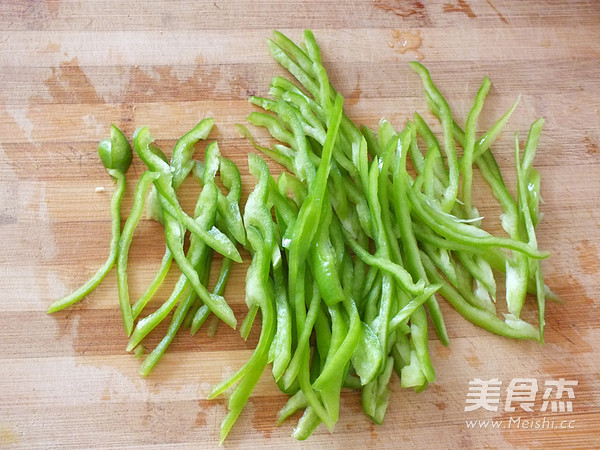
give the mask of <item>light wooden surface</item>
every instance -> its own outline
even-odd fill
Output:
[[[109,200],[113,188],[96,155],[96,143],[107,136],[112,121],[130,135],[137,126],[148,125],[165,150],[200,119],[213,115],[219,128],[210,137],[218,139],[223,153],[240,164],[246,196],[253,184],[246,166],[247,142],[239,138],[234,126],[252,110],[246,99],[251,94],[266,95],[270,78],[281,71],[269,57],[265,41],[275,27],[299,40],[302,28],[314,29],[334,85],[347,97],[346,111],[357,122],[373,126],[385,115],[399,128],[414,110],[427,111],[420,83],[406,63],[417,58],[427,65],[461,122],[484,74],[494,82],[480,124],[487,127],[521,94],[520,104],[495,151],[510,184],[514,182],[511,141],[515,130],[524,138],[529,124],[540,115],[547,120],[536,163],[542,175],[544,220],[537,231],[540,245],[553,253],[543,264],[548,282],[566,302],[548,305],[546,345],[502,339],[475,328],[443,304],[452,345],[445,349],[432,337],[431,350],[438,380],[421,394],[400,389],[397,378],[384,426],[373,426],[361,412],[359,396],[344,391],[340,419],[333,435],[321,428],[303,445],[290,438],[294,420],[276,428],[275,413],[286,402],[268,374],[263,377],[225,446],[231,448],[306,446],[318,448],[411,447],[583,447],[600,445],[599,311],[600,273],[600,3],[593,1],[442,0],[429,2],[384,0],[318,1],[187,1],[183,2],[91,0],[4,0],[0,6],[0,224],[3,248],[0,254],[0,447],[38,448],[133,447],[216,447],[226,402],[205,400],[211,386],[241,365],[257,342],[256,330],[247,343],[223,325],[211,341],[202,330],[195,338],[181,332],[154,373],[145,380],[138,375],[139,361],[124,351],[126,343],[117,306],[114,273],[82,304],[51,317],[44,313],[49,304],[83,282],[106,258],[109,236]],[[516,377],[536,378],[541,387],[546,380],[564,378],[578,381],[572,413],[546,413],[551,420],[575,420],[573,429],[467,429],[465,420],[492,418],[508,420],[511,413],[463,412],[470,379],[502,379],[504,388]],[[142,221],[130,257],[132,299],[141,293],[156,269],[165,244],[158,224]],[[236,267],[226,295],[240,319],[244,314],[244,265]],[[498,210],[479,183],[478,203],[493,228]],[[511,414],[525,419],[540,418],[541,391],[533,413]],[[137,160],[130,171],[131,186],[144,167]],[[189,205],[196,193],[190,184],[183,192]],[[123,206],[130,209],[132,187]]]

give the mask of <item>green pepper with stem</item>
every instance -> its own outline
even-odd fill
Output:
[[[121,230],[120,209],[121,202],[126,188],[126,181],[125,174],[130,166],[132,159],[132,150],[125,136],[115,125],[111,125],[111,139],[100,142],[98,149],[99,156],[108,173],[116,180],[117,184],[111,200],[111,224],[112,230],[109,256],[103,266],[86,282],[72,293],[56,301],[48,308],[47,313],[53,313],[59,311],[78,302],[92,292],[111,269],[116,261]],[[123,308],[123,319],[128,321],[131,314],[130,307]]]

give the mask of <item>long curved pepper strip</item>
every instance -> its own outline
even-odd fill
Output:
[[[516,160],[518,187],[518,206],[525,225],[526,232],[530,245],[537,247],[537,239],[535,233],[535,224],[531,214],[528,192],[531,174],[535,170],[532,166],[537,146],[544,123],[544,119],[538,119],[531,125],[524,151],[522,160],[519,164],[519,153],[516,154]],[[545,292],[543,275],[539,261],[530,261],[531,268],[528,270],[534,273],[537,295],[538,308],[539,336],[540,342],[544,341],[545,308]],[[516,148],[518,150],[518,141],[515,142]]]
[[[474,150],[475,146],[477,121],[480,113],[483,107],[484,101],[491,86],[489,78],[485,77],[476,97],[474,104],[467,118],[465,129],[465,143],[462,160],[460,160],[461,170],[463,176],[462,189],[462,197],[468,218],[477,217],[476,210],[473,210],[472,197],[471,193],[473,172],[472,167],[474,159]]]
[[[433,83],[427,69],[419,63],[414,61],[409,63],[410,67],[421,77],[425,89],[434,103],[438,106],[444,134],[444,148],[447,158],[449,177],[449,183],[445,191],[442,201],[442,207],[445,212],[450,212],[454,205],[457,197],[459,185],[459,179],[458,160],[454,143],[453,126],[453,121],[449,106],[442,95]]]
[[[249,170],[258,179],[258,183],[248,199],[244,214],[248,243],[254,254],[246,278],[246,302],[249,308],[255,305],[259,305],[262,317],[262,327],[259,341],[250,359],[231,377],[212,389],[209,399],[215,397],[239,380],[240,382],[229,398],[229,411],[221,425],[220,442],[224,440],[234,423],[237,419],[266,366],[269,358],[269,350],[272,343],[275,330],[274,304],[270,287],[269,278],[274,241],[274,226],[271,214],[267,207],[269,172],[267,165],[257,155],[249,154]]]
[[[146,171],[140,178],[136,187],[134,194],[133,206],[129,216],[126,221],[118,243],[117,270],[117,276],[119,299],[122,315],[127,335],[130,336],[133,329],[133,314],[129,299],[129,292],[127,278],[127,269],[129,249],[133,239],[133,235],[144,209],[145,201],[145,197],[151,185],[159,177],[158,173]]]
[[[274,326],[273,307],[271,294],[268,279],[274,242],[274,226],[270,212],[267,207],[269,172],[268,167],[262,159],[254,154],[248,154],[250,172],[259,180],[249,197],[244,212],[244,222],[246,227],[248,243],[254,254],[246,275],[246,302],[249,309],[258,306],[262,311],[263,328],[259,339],[259,343],[249,360],[233,375],[218,385],[214,386],[209,397],[213,398],[219,395],[245,376],[247,372],[262,356],[264,352],[268,353],[272,337],[269,337],[269,328]]]
[[[111,238],[109,255],[106,261],[90,279],[72,293],[56,301],[48,308],[47,313],[53,313],[61,310],[76,303],[85,297],[96,288],[113,266],[117,257],[121,229],[120,206],[126,187],[125,173],[128,169],[132,160],[132,153],[131,148],[124,135],[115,125],[111,125],[111,138],[100,143],[98,147],[99,156],[108,172],[116,181],[117,185],[112,197],[110,209],[111,213]]]

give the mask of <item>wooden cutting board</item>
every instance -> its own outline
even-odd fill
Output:
[[[140,361],[124,351],[126,343],[117,306],[114,273],[83,303],[50,317],[44,311],[52,301],[78,286],[99,267],[108,253],[110,197],[114,187],[97,158],[96,147],[114,122],[130,136],[137,126],[148,125],[162,148],[169,149],[178,137],[204,117],[213,116],[218,126],[210,138],[218,139],[222,152],[241,166],[245,197],[254,185],[247,171],[246,154],[252,150],[234,129],[252,109],[246,100],[250,94],[266,95],[271,76],[283,73],[269,56],[265,41],[275,27],[300,40],[302,28],[313,29],[322,47],[324,63],[336,88],[346,97],[346,111],[356,122],[374,126],[383,115],[400,128],[415,109],[427,113],[421,85],[406,63],[417,58],[428,67],[462,123],[484,74],[494,83],[479,124],[486,129],[521,94],[521,102],[495,151],[514,192],[512,137],[518,131],[523,139],[531,122],[541,116],[547,120],[536,162],[543,178],[544,220],[538,230],[539,245],[553,254],[543,265],[549,285],[564,298],[564,304],[548,304],[546,344],[518,342],[493,336],[464,321],[446,304],[442,305],[451,338],[449,348],[431,337],[431,352],[438,379],[423,394],[401,389],[396,378],[385,424],[376,427],[362,413],[358,395],[344,390],[339,424],[333,434],[320,427],[304,446],[365,447],[600,447],[599,311],[600,277],[600,3],[593,1],[524,2],[515,0],[370,1],[213,1],[165,2],[98,0],[3,0],[0,6],[0,230],[2,235],[0,325],[0,447],[29,448],[146,447],[217,447],[220,423],[226,412],[226,400],[206,401],[210,387],[241,366],[256,344],[257,328],[246,343],[233,331],[220,325],[213,340],[202,330],[194,337],[181,332],[156,370],[145,380],[138,375]],[[277,428],[274,415],[286,400],[266,373],[224,446],[234,448],[298,446],[290,436],[297,417]],[[165,245],[159,225],[144,219],[136,233],[129,264],[132,299],[141,294],[157,268]],[[502,381],[499,411],[465,411],[469,382],[475,379]],[[572,412],[542,412],[546,381],[562,379],[579,383],[573,389]],[[534,379],[539,387],[532,412],[506,410],[506,388],[517,378]],[[225,294],[239,318],[244,316],[244,275],[250,255],[244,254],[246,264],[237,266]],[[478,183],[477,203],[494,227],[498,212],[489,193]],[[184,204],[192,205],[196,192],[191,184],[183,188]],[[144,169],[137,160],[129,173],[130,186]],[[504,421],[495,427],[466,423],[491,418]],[[177,275],[174,270],[157,298],[166,296]],[[131,207],[131,185],[124,203],[125,210]]]

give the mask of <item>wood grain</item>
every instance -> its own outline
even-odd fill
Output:
[[[181,332],[156,370],[145,380],[138,375],[139,361],[127,353],[118,310],[114,273],[80,305],[51,317],[44,314],[48,304],[85,280],[106,257],[109,235],[109,201],[113,186],[97,159],[95,147],[114,122],[130,135],[137,126],[148,125],[164,149],[203,117],[214,116],[218,127],[210,136],[219,141],[222,152],[240,164],[246,197],[253,185],[245,158],[251,148],[234,129],[253,108],[245,101],[250,94],[266,95],[271,76],[284,73],[269,57],[265,41],[275,27],[298,39],[303,28],[314,29],[333,83],[346,98],[347,113],[357,122],[374,127],[383,115],[400,128],[415,109],[428,115],[419,82],[406,63],[419,58],[429,69],[461,122],[483,77],[488,74],[494,85],[479,123],[488,127],[521,94],[521,103],[494,151],[514,192],[511,136],[517,131],[524,139],[529,123],[541,116],[547,120],[536,163],[543,177],[544,219],[538,230],[539,244],[553,253],[543,264],[548,283],[564,298],[564,304],[548,304],[546,345],[497,338],[467,323],[446,304],[442,305],[452,342],[448,348],[431,336],[431,354],[437,373],[437,382],[421,394],[401,389],[395,378],[388,416],[382,426],[374,426],[361,412],[360,399],[354,392],[343,392],[340,420],[333,435],[320,427],[307,443],[299,444],[290,437],[294,420],[276,428],[274,415],[286,400],[266,373],[224,447],[230,448],[279,447],[339,448],[390,447],[600,447],[599,311],[600,274],[600,3],[593,1],[444,0],[427,2],[390,0],[310,1],[227,1],[5,0],[0,3],[0,226],[4,248],[0,255],[0,348],[0,448],[216,447],[227,402],[206,400],[210,387],[242,364],[256,343],[257,329],[245,343],[237,333],[220,326],[213,340],[201,330],[195,338]],[[511,413],[464,413],[469,380],[499,378],[506,385],[516,377],[578,380],[572,412],[547,414],[553,421],[575,420],[573,429],[468,429],[464,421],[493,418],[508,421]],[[157,268],[165,245],[158,225],[143,219],[130,256],[132,298],[141,293]],[[244,315],[245,264],[236,266],[226,295],[239,319]],[[477,203],[496,231],[498,209],[480,180],[476,179]],[[197,192],[187,185],[183,203],[192,205]],[[158,298],[167,295],[178,274],[172,273]],[[142,173],[143,165],[137,160],[130,171],[130,181]],[[523,418],[540,418],[541,392],[534,413],[522,413]],[[129,186],[123,208],[130,208],[133,189]]]

